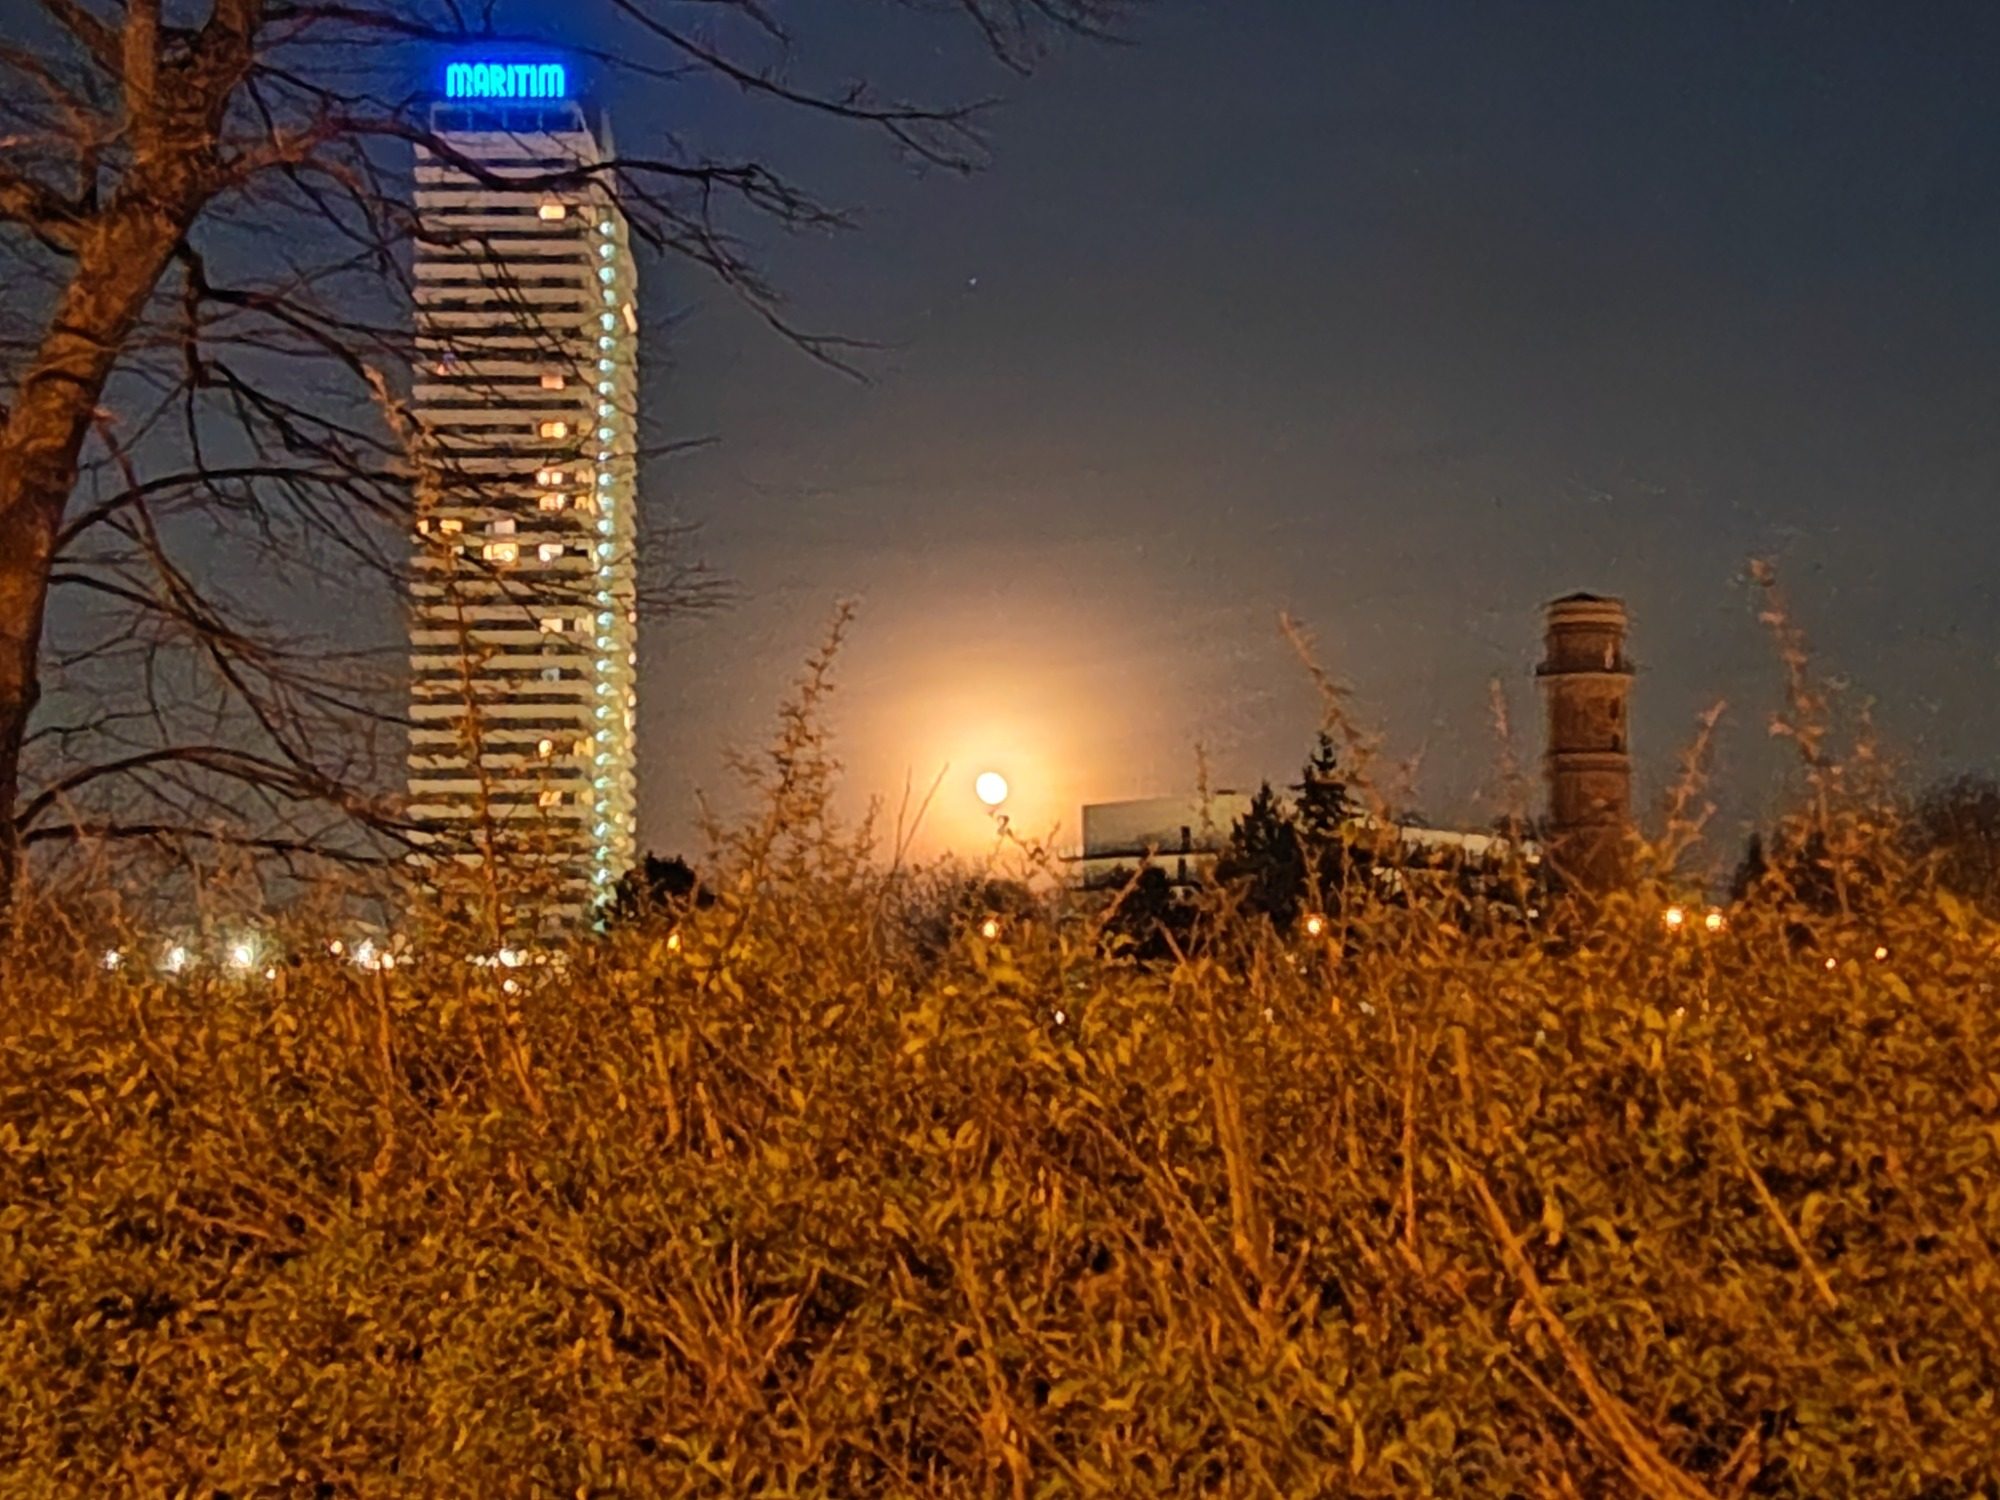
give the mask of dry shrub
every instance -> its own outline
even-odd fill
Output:
[[[1996,933],[1949,899],[1912,894],[1866,918],[1819,918],[1802,948],[1796,911],[1744,909],[1722,935],[1669,935],[1641,897],[1619,904],[1586,939],[1556,945],[1398,922],[1396,939],[1344,956],[1265,943],[1247,962],[1146,969],[1109,963],[1058,925],[1017,923],[996,943],[968,934],[928,966],[885,960],[876,937],[883,893],[854,865],[840,878],[725,887],[713,909],[577,949],[564,972],[427,965],[376,975],[316,959],[267,982],[103,972],[83,953],[7,973],[0,1107],[0,1484],[8,1493],[797,1494],[1967,1495],[1992,1493],[2000,1364],[2000,1027],[1990,994]]]
[[[941,950],[894,939],[904,888],[825,822],[807,727],[773,771],[790,809],[730,845],[709,907],[574,947],[564,968],[474,968],[434,950],[389,974],[315,957],[260,980],[102,971],[83,944],[14,955],[0,986],[0,1489],[11,1495],[1285,1495],[1971,1497],[2000,1487],[2000,1023],[1991,988],[2000,930],[1913,874],[1852,862],[1879,898],[1818,913],[1772,891],[1716,932],[1666,928],[1654,888],[1614,900],[1587,929],[1475,930],[1438,911],[1352,909],[1352,943],[1304,945],[1248,928],[1180,963],[1149,968],[1103,958],[1084,924],[1012,919],[996,940],[963,929]],[[1884,837],[1847,818],[1827,849],[1864,852]]]

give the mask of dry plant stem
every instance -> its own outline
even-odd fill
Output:
[[[1719,701],[1703,712],[1698,721],[1695,736],[1681,753],[1679,772],[1669,795],[1663,833],[1653,849],[1654,863],[1661,878],[1670,878],[1683,858],[1700,843],[1714,806],[1704,803],[1715,731],[1727,707]]]
[[[1303,624],[1286,614],[1280,618],[1280,628],[1313,683],[1321,705],[1321,725],[1343,747],[1350,785],[1367,799],[1367,812],[1380,823],[1388,823],[1391,811],[1380,790],[1373,768],[1379,749],[1378,738],[1363,731],[1350,710],[1351,691],[1341,683],[1318,661],[1314,641]]]
[[[1520,1249],[1520,1241],[1482,1173],[1467,1163],[1460,1166],[1502,1259],[1589,1404],[1593,1420],[1589,1425],[1619,1458],[1642,1493],[1654,1500],[1717,1500],[1713,1493],[1667,1459],[1640,1428],[1634,1414],[1604,1383],[1590,1360],[1548,1300],[1540,1279]]]
[[[1275,1290],[1270,1227],[1259,1201],[1253,1155],[1242,1118],[1242,1103],[1234,1063],[1218,1030],[1210,1027],[1214,1054],[1208,1073],[1213,1119],[1227,1168],[1232,1226],[1231,1241],[1245,1269],[1257,1280],[1260,1304]]]
[[[1809,1279],[1819,1300],[1828,1311],[1839,1311],[1840,1303],[1826,1276],[1750,1159],[1739,1130],[1732,1119],[1728,1127],[1731,1149],[1761,1206],[1772,1220]]]

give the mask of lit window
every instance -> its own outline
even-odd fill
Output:
[[[457,518],[444,518],[439,521],[439,532],[447,534],[455,534],[461,532],[463,528],[463,521]]]
[[[633,306],[628,300],[624,305],[622,310],[628,331],[635,333],[638,331],[638,325]]]
[[[564,547],[559,543],[541,543],[538,549],[539,559],[544,562],[556,560],[563,555]]]
[[[553,755],[555,746],[552,738],[543,738],[537,744],[537,755],[542,758],[548,758]]]
[[[546,512],[559,512],[567,508],[568,500],[566,496],[558,492],[545,492],[539,498],[539,510]]]
[[[496,535],[513,535],[516,530],[516,521],[511,518],[500,518],[491,522],[489,529],[490,533]]]
[[[540,378],[541,389],[556,391],[564,389],[566,385],[566,379],[563,374],[556,372],[544,372]]]
[[[566,205],[560,202],[546,201],[539,206],[539,217],[544,221],[559,221],[567,217],[568,209]]]
[[[538,795],[538,806],[545,808],[561,805],[563,795],[560,791],[551,789],[541,791]]]
[[[545,634],[560,633],[565,629],[565,621],[559,617],[543,617],[538,621],[540,632]]]
[[[539,435],[545,438],[563,438],[569,435],[569,425],[563,421],[543,421],[539,426]]]
[[[430,521],[426,518],[417,520],[417,529],[420,534],[428,534],[431,529]]]
[[[538,469],[535,478],[537,484],[545,486],[559,485],[565,482],[567,477],[564,470],[551,468]]]
[[[519,551],[518,544],[511,542],[496,542],[486,544],[483,550],[483,557],[490,562],[511,563],[518,559]]]

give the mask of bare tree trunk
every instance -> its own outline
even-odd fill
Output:
[[[151,297],[184,231],[183,219],[152,202],[136,202],[101,218],[77,244],[73,273],[46,334],[0,423],[0,916],[8,910],[20,873],[20,837],[16,823],[21,749],[40,690],[38,660],[53,553],[65,508],[76,481],[79,456],[119,353]]]

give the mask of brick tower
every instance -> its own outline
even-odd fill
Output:
[[[1628,616],[1621,600],[1578,593],[1551,601],[1545,609],[1545,658],[1537,670],[1547,701],[1546,773],[1549,791],[1548,848],[1555,869],[1582,893],[1600,895],[1620,885],[1627,876],[1627,848],[1631,830],[1631,770],[1627,713],[1633,671],[1623,651]]]

